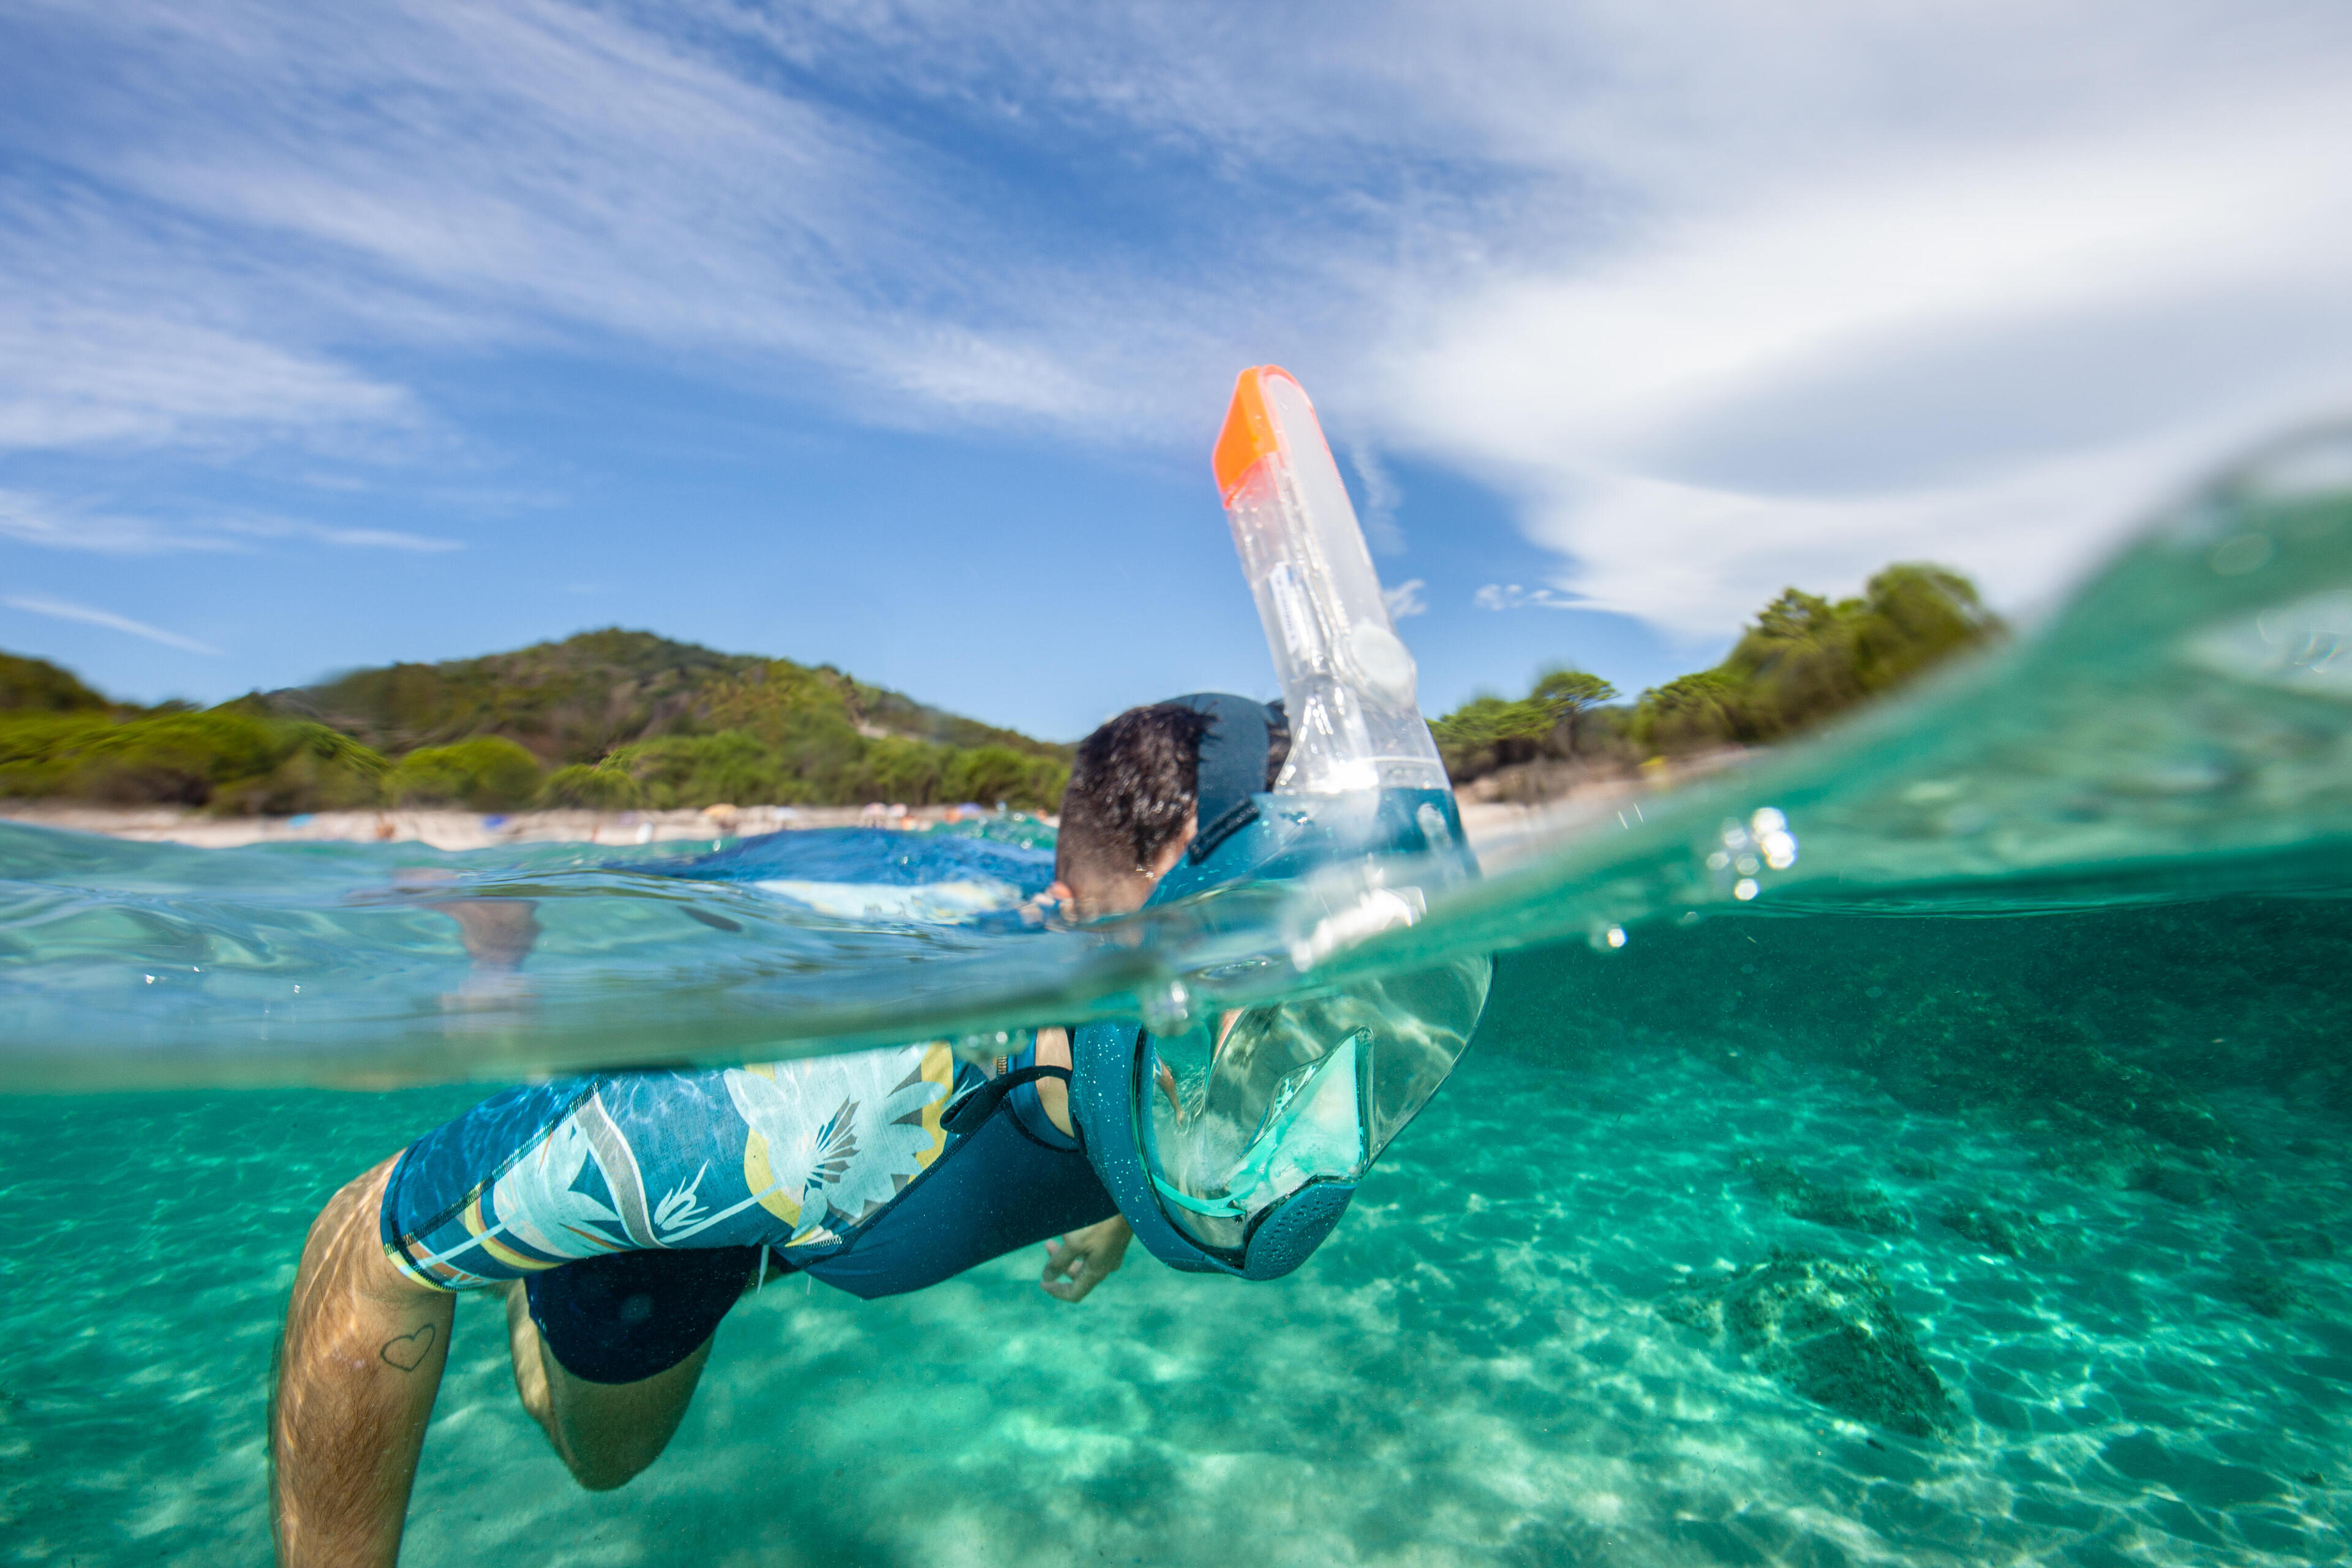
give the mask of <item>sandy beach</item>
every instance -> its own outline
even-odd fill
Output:
[[[84,803],[0,802],[0,821],[148,842],[168,842],[216,849],[286,841],[419,843],[445,851],[478,850],[512,844],[559,842],[625,846],[699,839],[711,844],[773,832],[824,827],[875,826],[914,830],[961,819],[953,807],[910,807],[896,817],[858,807],[722,806],[667,811],[603,812],[562,810],[487,815],[464,811],[390,809],[323,813],[285,817],[216,816],[193,807],[110,806]],[[1460,804],[1465,833],[1490,870],[1518,858],[1590,823],[1633,814],[1654,789],[1645,783],[1614,780],[1591,783],[1559,799],[1532,804],[1464,799]],[[1030,819],[1053,826],[1056,818],[1038,816]]]
[[[547,810],[487,814],[458,810],[387,808],[278,816],[222,816],[194,807],[115,805],[52,800],[0,800],[0,820],[140,841],[221,848],[277,842],[417,842],[444,851],[477,850],[506,844],[562,842],[622,846],[688,840],[723,840],[796,829],[861,826],[913,829],[961,821],[971,814],[959,805],[862,806],[717,805],[662,811]],[[1509,780],[1485,779],[1463,788],[1459,804],[1465,832],[1490,870],[1590,824],[1638,814],[1641,802],[1660,792],[1735,766],[1748,753],[1734,748],[1652,766],[1637,774],[1580,774],[1507,791],[1536,798],[1496,798]],[[1053,826],[1058,818],[1041,815],[1027,818]]]
[[[898,816],[866,807],[713,806],[698,809],[607,812],[561,810],[488,814],[455,810],[382,809],[320,813],[282,817],[221,816],[189,807],[129,806],[42,801],[0,803],[0,820],[146,842],[172,842],[204,847],[231,847],[277,842],[419,842],[442,850],[473,850],[516,843],[566,842],[622,846],[687,840],[730,839],[790,829],[854,826],[914,828],[962,819],[951,806],[907,807]]]

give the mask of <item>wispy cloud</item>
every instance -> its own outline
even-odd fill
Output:
[[[256,550],[255,541],[293,540],[347,549],[376,549],[416,552],[440,552],[464,549],[463,542],[394,530],[331,526],[298,520],[263,516],[161,519],[63,502],[24,491],[0,490],[0,538],[54,549],[118,555],[145,555],[182,552],[241,552]]]
[[[1412,578],[1383,590],[1382,596],[1392,621],[1426,614],[1428,606],[1423,595],[1427,584],[1423,579]]]
[[[257,0],[216,0],[197,9],[132,2],[103,15],[52,13],[45,20],[65,48],[108,58],[108,85],[80,98],[41,151],[83,181],[68,222],[49,214],[44,245],[78,264],[50,282],[68,308],[16,325],[28,389],[0,432],[21,443],[184,439],[205,419],[296,426],[336,416],[393,421],[414,414],[407,390],[359,368],[341,339],[499,347],[594,331],[749,365],[763,359],[818,366],[887,418],[913,423],[971,413],[1114,424],[1132,399],[1095,372],[1134,341],[1088,349],[1071,315],[1112,317],[1123,290],[1051,245],[1031,244],[973,194],[958,156],[824,100],[695,37],[559,0],[492,6],[421,0],[341,18]],[[182,289],[151,292],[134,274],[158,225],[167,227]],[[232,407],[182,397],[180,368],[218,361],[227,372]],[[120,319],[109,300],[184,300],[184,309]],[[121,366],[110,346],[153,331],[156,353]],[[89,373],[44,375],[77,346]]]
[[[1358,476],[1364,501],[1361,522],[1368,544],[1374,552],[1391,555],[1402,554],[1407,545],[1397,516],[1403,499],[1402,490],[1370,444],[1360,440],[1348,445],[1349,456]]]
[[[1594,607],[1591,601],[1552,587],[1538,586],[1531,589],[1518,584],[1488,584],[1476,590],[1473,595],[1473,603],[1477,608],[1493,611],[1501,611],[1529,607],[1558,609],[1585,609]]]
[[[256,538],[290,538],[310,541],[338,548],[390,550],[401,552],[432,553],[458,551],[466,548],[461,541],[394,530],[331,526],[292,520],[271,518],[223,519],[216,526],[225,532]]]
[[[56,619],[97,626],[190,653],[218,657],[222,650],[194,639],[105,610],[64,600],[35,595],[11,595],[0,598],[0,605],[18,611]]]
[[[216,533],[110,511],[61,504],[44,497],[21,491],[0,490],[0,538],[54,549],[118,555],[154,554],[179,552],[235,552],[247,547]]]
[[[174,215],[170,209],[71,181],[36,184],[0,179],[0,451],[131,446],[211,449],[414,426],[420,417],[408,392],[314,342],[331,330],[322,274]]]
[[[112,445],[184,446],[245,445],[325,429],[401,423],[411,412],[405,392],[320,356],[268,342],[254,333],[173,317],[164,291],[142,306],[41,301],[13,289],[0,292],[0,449],[56,449]]]

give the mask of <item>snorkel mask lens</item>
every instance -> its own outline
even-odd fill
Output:
[[[1139,1060],[1143,1152],[1163,1213],[1201,1246],[1243,1249],[1255,1223],[1290,1195],[1317,1182],[1357,1182],[1451,1072],[1475,1025],[1491,979],[1490,963],[1469,956],[1430,970],[1360,983],[1318,996],[1248,1009],[1179,1037],[1148,1037]]]

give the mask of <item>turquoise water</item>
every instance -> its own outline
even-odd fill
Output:
[[[307,1219],[342,1180],[471,1102],[486,1081],[561,1066],[814,1051],[920,1034],[974,1035],[1082,1011],[1170,1014],[1470,950],[1502,952],[1489,1016],[1456,1078],[1389,1152],[1332,1240],[1296,1277],[1258,1286],[1173,1274],[1142,1256],[1076,1307],[1037,1290],[1038,1257],[1009,1258],[919,1296],[875,1303],[777,1281],[728,1319],[697,1405],[664,1459],[619,1493],[578,1491],[514,1401],[496,1304],[465,1300],[412,1510],[405,1561],[614,1563],[2301,1563],[2341,1560],[2352,1454],[2352,448],[2323,438],[2286,447],[2186,502],[2010,654],[1745,772],[1540,825],[1467,888],[1397,872],[1224,898],[1106,931],[1018,931],[1007,906],[1036,871],[1017,825],[899,877],[759,843],[691,863],[541,848],[526,858],[320,845],[213,853],[0,830],[0,1559],[20,1563],[253,1562],[267,1556],[262,1414],[273,1338]],[[531,900],[539,942],[512,973],[467,955],[450,899]],[[877,882],[934,889],[860,903],[839,889]]]

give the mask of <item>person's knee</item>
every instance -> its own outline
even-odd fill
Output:
[[[380,1241],[380,1211],[392,1170],[399,1156],[394,1155],[344,1184],[321,1207],[307,1231],[301,1258],[301,1273],[314,1283],[332,1275],[372,1295],[398,1294],[404,1289],[422,1289],[401,1275],[383,1256]]]
[[[656,1415],[650,1422],[601,1420],[583,1431],[575,1411],[572,1421],[558,1423],[563,1427],[554,1447],[571,1476],[583,1489],[593,1492],[612,1491],[624,1486],[654,1463],[666,1447],[676,1424]]]
[[[711,1344],[708,1339],[681,1363],[638,1383],[618,1385],[591,1384],[568,1373],[550,1355],[545,1362],[551,1387],[551,1419],[548,1425],[557,1453],[574,1479],[587,1491],[608,1491],[625,1485],[660,1457],[677,1432],[688,1407]]]
[[[661,1449],[636,1456],[605,1454],[590,1458],[565,1452],[562,1456],[568,1471],[583,1489],[592,1492],[605,1492],[620,1489],[649,1467],[659,1455]]]
[[[325,1203],[312,1222],[309,1236],[313,1241],[339,1234],[352,1226],[364,1222],[372,1225],[376,1219],[395,1156],[347,1181]]]

